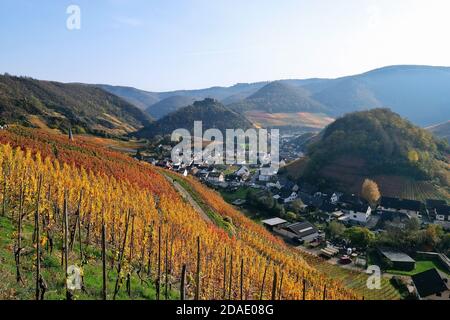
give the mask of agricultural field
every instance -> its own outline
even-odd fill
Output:
[[[391,270],[386,270],[387,273],[399,275],[411,276],[432,269],[437,269],[446,274],[450,276],[450,273],[438,262],[436,262],[432,260],[417,260],[415,269],[411,271]]]
[[[257,111],[248,111],[250,112],[245,112],[245,116],[253,123],[257,126],[262,128],[279,127],[283,127],[287,126],[294,127],[302,127],[318,129],[322,129],[329,124],[335,120],[330,117],[323,114],[319,114],[303,112],[295,113],[269,113]]]
[[[391,284],[389,277],[383,277],[381,281],[381,290],[371,290],[367,288],[367,279],[370,276],[362,272],[354,271],[330,264],[318,257],[307,256],[305,259],[312,265],[319,270],[327,274],[334,279],[338,280],[346,286],[358,292],[367,300],[397,300],[401,299],[401,296],[397,289]]]
[[[346,192],[358,194],[361,192],[361,188],[363,181],[367,178],[374,180],[378,184],[381,194],[385,196],[396,197],[407,199],[423,201],[427,199],[439,199],[448,200],[450,197],[449,193],[443,188],[436,186],[431,182],[427,181],[417,181],[410,178],[396,175],[372,175],[365,170],[365,165],[363,160],[351,157],[341,157],[341,158],[326,166],[320,171],[321,175],[334,184],[338,188],[345,188]],[[304,158],[294,162],[287,167],[287,172],[291,177],[299,179],[305,167],[306,162]]]

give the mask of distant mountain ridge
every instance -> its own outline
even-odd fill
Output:
[[[144,96],[150,95],[160,101],[171,96],[182,96],[201,99],[210,97],[218,100],[236,110],[268,110],[272,113],[279,113],[285,110],[297,110],[302,109],[319,110],[333,117],[341,116],[349,112],[383,107],[387,107],[416,124],[425,127],[450,119],[450,67],[443,67],[408,65],[400,65],[380,68],[360,74],[332,79],[313,78],[309,79],[292,79],[270,82],[242,83],[229,87],[216,87],[194,90],[179,90],[170,92],[152,93],[143,91]],[[131,93],[135,96],[128,97],[128,92],[109,89],[116,94],[131,101],[136,98],[136,92]],[[150,107],[153,102],[150,98],[145,106]],[[272,89],[272,94],[267,94],[267,86]],[[167,111],[161,110],[162,114],[171,112],[173,108]],[[278,89],[273,90],[277,85]]]
[[[0,113],[1,121],[5,123],[17,123],[23,125],[63,130],[64,131],[71,127],[74,132],[89,133],[101,135],[123,135],[137,130],[149,124],[151,120],[149,116],[138,108],[119,97],[109,93],[95,86],[75,83],[67,84],[57,82],[37,80],[32,78],[3,75],[0,79]]]
[[[271,82],[250,96],[240,102],[229,105],[230,108],[238,112],[243,113],[246,111],[255,110],[263,111],[271,113],[290,113],[301,112],[324,113],[331,111],[324,105],[311,98],[309,92],[301,87],[294,87],[289,84],[280,82]]]
[[[449,144],[450,144],[450,120],[443,123],[442,123],[426,128],[428,130],[435,135],[435,136],[439,138],[446,139]]]
[[[175,96],[171,96],[164,99],[146,108],[146,112],[156,119],[160,119],[169,113],[176,111],[179,109],[190,105],[196,101],[196,98],[192,97],[176,95]]]

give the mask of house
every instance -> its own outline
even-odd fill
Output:
[[[388,197],[382,197],[380,201],[380,209],[384,211],[399,212],[406,214],[413,217],[421,218],[421,213],[422,203],[419,201],[403,199]]]
[[[191,167],[190,170],[190,174],[194,176],[197,176],[197,174],[200,170],[196,167]]]
[[[430,212],[430,216],[434,218],[435,221],[450,221],[450,206],[446,205],[442,205],[435,208]]]
[[[341,211],[336,211],[332,213],[331,214],[332,219],[338,219],[346,215]]]
[[[210,172],[208,176],[207,177],[208,182],[215,183],[220,183],[225,181],[225,177],[223,173],[224,172]]]
[[[358,224],[363,225],[365,225],[368,221],[371,215],[372,210],[370,206],[366,204],[366,205],[363,204],[359,205],[355,204],[350,206],[349,206],[344,210],[343,211],[347,214],[349,222]]]
[[[426,202],[426,207],[429,211],[430,210],[434,209],[438,207],[447,205],[447,202],[444,200],[427,199]]]
[[[270,182],[266,183],[266,187],[268,188],[272,188],[280,190],[282,187],[279,181],[275,182],[277,183]]]
[[[275,228],[280,228],[289,223],[285,220],[277,217],[276,218],[272,218],[265,220],[262,221],[262,223],[265,227],[271,231],[274,231]]]
[[[199,170],[196,175],[198,178],[202,180],[206,180],[208,177],[210,173],[208,170],[204,169],[200,170]]]
[[[250,171],[247,166],[242,166],[236,171],[234,173],[235,176],[241,178],[243,180],[247,180],[250,175]]]
[[[321,206],[319,206],[319,210],[323,212],[330,213],[331,213],[335,212],[339,210],[338,206],[328,202],[323,202]]]
[[[292,192],[291,195],[290,195],[286,198],[284,199],[284,203],[288,203],[292,202],[298,198],[298,194],[296,192]]]
[[[345,207],[357,205],[363,205],[367,204],[367,201],[353,194],[342,194],[339,198],[338,202],[341,206]]]
[[[444,229],[449,230],[450,230],[450,206],[446,205],[444,206],[440,206],[436,208],[429,214],[430,218],[434,219],[434,223],[441,225]]]
[[[274,230],[276,232],[284,236],[302,243],[309,243],[319,238],[319,233],[315,226],[308,222],[299,222],[284,226],[281,228]]]
[[[408,255],[402,252],[391,249],[385,248],[378,248],[378,251],[381,256],[388,261],[388,262],[394,269],[399,270],[406,271],[410,271],[415,269],[415,260],[413,259]]]
[[[342,195],[342,193],[339,193],[335,192],[335,194],[334,192],[330,198],[330,203],[335,204],[337,204],[339,200]]]
[[[260,174],[258,177],[258,180],[262,182],[270,182],[273,176],[271,175]]]
[[[439,272],[434,268],[412,276],[412,280],[417,292],[419,299],[428,300],[449,300],[450,296],[450,291],[447,284],[448,280],[447,278],[443,279]]]

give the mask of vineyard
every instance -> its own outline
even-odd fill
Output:
[[[219,214],[230,229],[207,221],[183,199],[166,179],[152,167],[97,145],[87,137],[70,141],[66,137],[32,129],[15,127],[0,132],[0,206],[2,237],[8,234],[9,239],[1,239],[2,255],[9,251],[9,258],[1,257],[2,261],[14,261],[15,284],[7,284],[12,289],[7,298],[15,299],[14,292],[24,291],[27,299],[61,298],[61,294],[53,297],[51,292],[64,290],[66,299],[85,298],[83,292],[92,292],[92,298],[115,299],[127,298],[245,299],[362,299],[358,295],[309,265],[300,254],[228,205],[216,194],[192,179],[186,180],[215,213]],[[77,266],[82,277],[81,293],[68,286],[66,279],[72,279],[73,265]],[[49,277],[63,279],[54,282]],[[148,290],[143,290],[141,286],[148,286]]]

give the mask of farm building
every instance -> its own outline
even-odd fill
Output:
[[[225,180],[224,174],[221,172],[210,172],[207,178],[209,182],[219,183],[220,182],[224,182]]]
[[[393,212],[398,212],[406,214],[412,217],[416,217],[421,218],[420,212],[423,204],[419,201],[403,199],[388,197],[382,197],[380,201],[380,209],[384,211]]]
[[[408,255],[402,252],[393,250],[393,249],[382,248],[378,248],[378,250],[381,256],[389,262],[393,267],[393,268],[397,270],[410,271],[415,269],[415,260],[413,259]]]
[[[284,226],[282,228],[274,230],[278,233],[291,239],[291,240],[295,240],[304,243],[309,243],[319,238],[319,233],[315,226],[308,222],[299,222]]]
[[[283,226],[288,224],[289,223],[285,220],[277,217],[276,218],[266,219],[268,220],[263,220],[262,223],[265,227],[271,231],[274,231],[275,228],[280,228]]]
[[[447,285],[448,279],[446,278],[444,279],[437,270],[434,268],[412,276],[412,280],[416,289],[418,295],[420,299],[429,300],[449,300],[450,296],[450,291]]]

